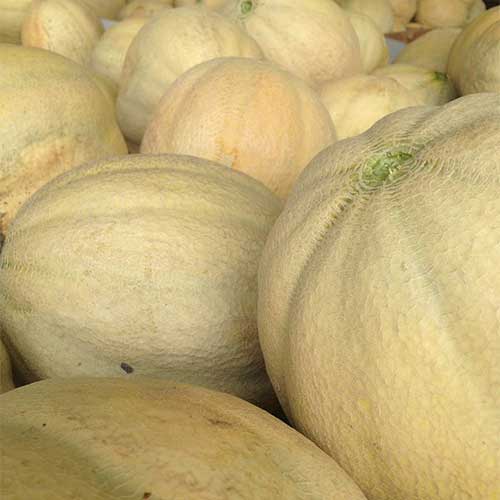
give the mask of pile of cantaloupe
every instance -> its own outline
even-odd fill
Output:
[[[1,500],[500,500],[500,6],[487,9],[481,0],[0,0],[0,496]],[[389,52],[390,37],[403,38],[421,31],[396,57]]]

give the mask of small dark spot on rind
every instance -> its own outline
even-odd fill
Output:
[[[124,362],[123,361],[120,365],[121,369],[127,373],[128,374],[133,373],[134,370],[133,367],[128,364]]]
[[[231,427],[232,425],[232,423],[225,421],[217,419],[207,418],[207,419],[212,425],[226,427]]]
[[[45,427],[47,424],[46,423],[42,423],[42,427]]]
[[[144,492],[143,497],[143,499],[149,499],[152,495],[152,493],[150,492]]]

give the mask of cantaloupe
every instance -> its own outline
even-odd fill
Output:
[[[448,62],[447,70],[460,95],[483,92],[500,92],[500,5],[487,11],[470,23],[457,38],[451,49]]]
[[[99,81],[88,69],[60,55],[45,50],[0,43],[0,107],[2,115],[0,122],[0,233],[5,232],[10,221],[18,209],[33,192],[58,174],[84,162],[109,156],[127,153],[126,145],[115,118],[115,108],[103,81]]]
[[[500,93],[470,95],[438,107],[416,107],[396,112],[378,122],[365,134],[337,143],[321,152],[303,172],[266,242],[259,271],[259,336],[271,381],[292,424],[331,455],[351,475],[370,500],[405,500],[496,499],[500,482],[500,364],[497,357],[500,350],[500,244]]]
[[[22,44],[27,47],[35,47],[51,51],[62,55],[82,65],[88,65],[93,50],[104,31],[100,20],[95,14],[76,0],[33,0],[30,8],[23,22],[21,34]]]
[[[120,89],[117,104],[117,115],[120,126],[127,138],[133,142],[140,143],[154,111],[161,98],[175,79],[192,67],[202,62],[216,58],[233,56],[255,58],[263,58],[262,52],[255,41],[240,27],[234,22],[218,13],[194,7],[186,7],[167,10],[158,14],[143,27],[133,40],[127,52],[120,80]]]
[[[0,407],[0,436],[2,463],[1,497],[6,499],[69,500],[145,500],[149,499],[216,500],[222,499],[297,500],[313,499],[366,500],[360,490],[332,459],[303,436],[282,422],[252,405],[229,395],[178,383],[140,377],[132,380],[106,378],[97,380],[87,378],[48,380],[23,387],[2,396]]]
[[[141,153],[171,153],[192,155],[218,162],[245,173],[259,180],[281,198],[285,198],[301,171],[315,154],[336,140],[335,129],[328,113],[318,96],[304,81],[266,61],[259,61],[247,58],[219,58],[196,66],[177,79],[161,100],[146,132],[141,147]]]
[[[394,15],[391,4],[389,0],[336,0],[341,7],[349,12],[357,12],[365,15],[371,18],[380,30],[384,33],[388,33],[394,31]]]
[[[424,25],[432,28],[441,27],[461,27],[467,24],[487,9],[486,8],[483,0],[418,0],[416,16],[416,21]]]
[[[13,362],[28,381],[47,378],[86,375],[94,376],[149,375],[193,383],[229,392],[269,408],[275,404],[275,398],[264,368],[256,328],[257,266],[267,234],[281,210],[281,202],[260,183],[245,175],[209,161],[187,156],[128,155],[85,165],[53,180],[35,194],[17,215],[6,238],[0,258],[0,326],[12,347]]]
[[[121,20],[132,17],[150,17],[163,10],[172,7],[172,0],[134,0],[126,4],[118,14],[117,19]]]

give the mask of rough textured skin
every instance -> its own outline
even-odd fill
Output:
[[[419,105],[420,101],[417,97],[394,79],[385,77],[377,77],[369,75],[360,75],[325,84],[320,90],[320,96],[331,117],[336,129],[338,140],[354,136],[366,131],[377,121],[383,117],[400,109]]]
[[[43,50],[0,43],[0,107],[2,115],[0,122],[0,233],[4,233],[15,212],[33,192],[58,174],[84,162],[112,155],[127,153],[126,145],[116,122],[114,106],[108,95],[103,93],[100,82],[85,68],[59,55]]]
[[[30,6],[32,0],[0,0],[0,43],[6,43],[21,44],[21,29],[24,18]]]
[[[337,2],[341,7],[349,12],[357,12],[365,15],[371,18],[380,30],[384,33],[392,32],[394,27],[394,14],[389,0],[337,0]]]
[[[141,147],[143,153],[167,153],[187,154],[215,161],[241,171],[259,180],[281,198],[285,198],[297,177],[314,155],[336,140],[335,130],[328,113],[315,92],[300,79],[268,62],[239,58],[220,58],[199,65],[181,76],[164,95],[146,132]]]
[[[9,355],[1,339],[0,340],[0,394],[2,394],[15,388],[12,377],[12,369],[10,360]],[[3,470],[5,470],[3,464],[0,459],[0,464]]]
[[[396,32],[403,31],[406,29],[406,25],[412,20],[416,13],[417,5],[417,0],[389,0],[390,5],[391,5],[394,17],[394,22],[393,31]]]
[[[384,35],[371,18],[363,14],[353,12],[348,14],[349,19],[358,37],[360,46],[362,65],[364,73],[370,73],[377,68],[388,64],[390,60],[390,53]]]
[[[428,27],[461,27],[467,24],[480,14],[485,11],[486,7],[482,0],[418,0],[416,17],[416,21]]]
[[[216,58],[234,56],[252,58],[263,58],[262,52],[254,40],[240,27],[234,22],[215,12],[195,7],[187,7],[175,9],[169,9],[151,19],[134,39],[127,53],[121,77],[120,89],[117,104],[117,115],[120,126],[127,138],[136,143],[140,143],[153,113],[161,98],[172,82],[182,74],[199,63]]]
[[[395,63],[377,69],[371,74],[374,76],[380,76],[389,77],[394,79],[410,91],[414,96],[423,105],[442,105],[452,100],[457,97],[457,93],[452,81],[448,78],[446,74],[407,64]]]
[[[134,17],[119,22],[108,29],[100,39],[94,49],[91,57],[90,66],[94,71],[109,78],[118,85],[120,82],[120,78],[127,51],[135,36],[148,20],[148,17]]]
[[[196,158],[170,155],[129,155],[84,166],[56,179],[37,192],[19,213],[8,234],[0,258],[0,322],[15,363],[29,380],[79,375],[108,376],[135,374],[165,377],[222,390],[266,406],[276,401],[265,371],[256,330],[257,275],[258,262],[268,231],[281,210],[281,202],[265,187],[249,177],[216,164]]]
[[[132,17],[150,17],[167,8],[172,8],[172,0],[134,0],[126,5],[125,5],[118,15],[118,19],[121,20]]]
[[[317,87],[326,81],[350,76],[362,72],[361,56],[357,36],[345,12],[333,0],[231,0],[220,10],[240,22],[261,47],[267,59],[302,78],[312,86]]]
[[[500,92],[500,5],[487,11],[478,17],[470,24],[464,30],[459,36],[451,49],[448,66],[448,73],[461,95],[483,92]]]
[[[33,0],[30,8],[24,20],[22,28],[22,44],[27,47],[35,47],[48,50],[62,55],[82,65],[88,65],[93,50],[104,30],[99,18],[92,12],[78,1],[68,0]]]
[[[303,436],[282,422],[252,405],[229,395],[191,386],[141,377],[131,380],[106,378],[98,380],[85,378],[42,381],[16,390],[3,396],[0,408],[3,478],[0,488],[1,499],[66,500],[70,499],[172,500],[366,500],[357,486],[331,458]]]
[[[77,0],[85,5],[93,12],[99,17],[106,18],[111,20],[116,19],[118,14],[123,7],[127,3],[126,0]]]
[[[500,94],[473,94],[439,107],[419,107],[395,112],[355,139],[341,141],[319,154],[303,173],[268,238],[259,269],[259,334],[267,369],[283,407],[294,426],[334,457],[371,500],[478,500],[498,498],[500,479],[500,363],[500,319],[498,305],[500,288]]]
[[[395,59],[395,63],[408,64],[428,69],[428,70],[446,73],[449,55],[453,43],[461,32],[461,28],[455,28],[440,28],[434,29],[422,35],[404,47]]]

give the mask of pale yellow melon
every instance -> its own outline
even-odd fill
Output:
[[[418,0],[416,18],[417,22],[430,27],[461,27],[467,24],[480,14],[485,11],[485,3],[481,0]]]
[[[96,15],[78,1],[68,0],[33,0],[23,23],[21,36],[23,45],[29,47],[35,47],[48,50],[62,55],[82,65],[88,65],[93,50],[104,30],[100,20]]]
[[[389,0],[390,5],[391,5],[394,17],[394,22],[393,31],[396,32],[404,31],[408,23],[412,20],[416,13],[417,7],[417,0]]]
[[[420,104],[420,100],[412,93],[392,78],[367,75],[360,75],[324,84],[320,90],[320,96],[331,117],[336,129],[338,140],[354,136],[366,131],[376,122],[387,115],[401,109]]]
[[[259,336],[269,375],[286,412],[294,426],[334,457],[371,500],[406,500],[495,499],[500,481],[500,390],[500,317],[497,310],[500,293],[500,137],[500,94],[473,94],[439,107],[417,107],[395,112],[358,137],[339,142],[318,155],[303,173],[268,238],[259,268]]]
[[[105,94],[93,74],[82,66],[62,56],[45,50],[21,47],[16,45],[0,44],[0,107],[2,115],[0,122],[0,233],[4,232],[17,210],[32,193],[55,176],[83,162],[128,152],[126,146],[115,119],[115,109],[109,95]]]
[[[215,10],[220,8],[231,0],[174,0],[174,6],[177,7],[190,6],[194,5],[203,6],[207,7],[207,8]]]
[[[59,177],[37,192],[18,214],[7,236],[0,258],[0,325],[13,348],[12,356],[27,380],[81,375],[104,376],[135,374],[171,378],[229,392],[270,408],[276,400],[264,369],[256,328],[256,276],[259,257],[268,232],[281,210],[281,202],[263,185],[247,176],[217,164],[193,157],[169,155],[128,155],[83,166]]]
[[[263,58],[262,53],[256,42],[240,27],[233,21],[215,12],[193,7],[185,7],[176,9],[168,9],[149,21],[133,40],[127,53],[120,79],[120,88],[117,103],[117,115],[120,126],[126,137],[133,142],[140,143],[153,113],[162,96],[174,80],[189,69],[202,62],[219,57],[228,57],[235,56],[253,58]]]
[[[130,380],[106,378],[97,381],[87,378],[48,380],[20,388],[2,397],[0,412],[3,474],[0,489],[1,498],[18,498],[44,500],[135,500],[154,499],[205,500],[239,499],[278,500],[334,499],[339,500],[367,500],[357,486],[333,460],[310,441],[282,422],[251,404],[229,395],[192,386],[142,377]]]
[[[500,5],[487,11],[466,27],[458,37],[451,50],[447,69],[450,77],[461,95],[482,92],[500,92]]]
[[[326,81],[354,75],[362,72],[361,56],[358,39],[346,13],[332,0],[231,0],[220,11],[241,23],[262,49],[267,59],[307,81],[311,86],[316,87]]]
[[[128,49],[134,38],[148,20],[148,17],[134,17],[119,22],[107,29],[96,45],[91,56],[90,67],[97,73],[108,78],[119,85],[124,62]]]
[[[162,98],[146,132],[141,147],[141,153],[169,153],[186,154],[213,160],[245,173],[261,181],[280,197],[285,198],[300,173],[313,156],[336,140],[335,130],[327,111],[321,102],[318,95],[300,79],[268,62],[242,58],[220,58],[199,65],[178,78]]]
[[[370,73],[377,68],[388,64],[390,60],[390,52],[384,35],[371,18],[363,14],[353,12],[348,14],[349,19],[358,36],[360,47],[363,71],[366,73]]]
[[[32,0],[0,0],[0,43],[8,43],[21,44],[21,29],[24,18],[31,4]]]
[[[429,70],[436,71],[443,73],[447,72],[448,59],[451,47],[461,31],[461,28],[455,28],[442,28],[434,29],[424,34],[406,45],[399,53],[395,59],[395,63],[409,64],[425,68]]]
[[[349,12],[357,12],[365,15],[371,18],[380,30],[384,33],[392,32],[394,27],[394,14],[389,0],[337,0],[337,3],[343,8]]]
[[[393,78],[410,91],[419,99],[421,104],[426,105],[441,105],[446,103],[457,97],[457,93],[453,84],[446,74],[420,67],[407,64],[398,63],[387,65],[372,72],[372,76],[383,76]]]
[[[121,20],[132,17],[150,17],[163,10],[172,7],[172,0],[134,0],[123,7],[117,16],[118,19]]]
[[[120,11],[125,5],[127,3],[126,0],[78,0],[85,5],[93,12],[99,17],[110,19],[116,19]]]
[[[12,377],[12,369],[10,360],[9,355],[1,339],[0,340],[0,394],[2,394],[15,388]],[[1,464],[2,468],[3,470],[3,464]],[[0,248],[1,250],[1,243]]]

